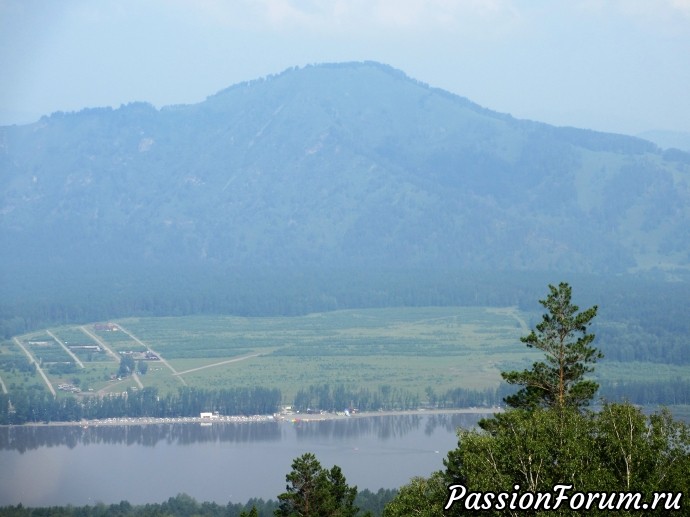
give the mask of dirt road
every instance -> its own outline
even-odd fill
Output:
[[[26,349],[16,336],[13,339],[16,344],[22,349],[29,359],[31,363],[36,364],[36,369],[39,374],[43,379],[46,385],[53,396],[56,396],[56,392],[49,380],[42,369],[38,363],[31,354],[28,349]]]
[[[80,330],[92,339],[101,346],[110,355],[119,363],[121,359],[119,355],[115,353],[112,349],[110,349],[106,343],[96,335],[88,330],[85,326],[81,326]],[[144,386],[137,374],[134,372],[132,372],[132,377],[135,382],[140,389],[144,389]]]
[[[166,366],[172,373],[183,385],[187,386],[186,382],[180,375],[161,355],[161,354],[151,348],[130,332],[119,324],[118,323],[118,328],[124,333],[126,334],[133,340],[140,345],[146,348],[150,352],[154,354],[159,358],[160,362]]]
[[[84,365],[72,351],[66,346],[64,342],[63,342],[49,330],[46,330],[46,333],[60,345],[72,358],[79,367],[83,369]]]
[[[180,372],[173,374],[176,375],[181,375],[201,370],[227,364],[245,360],[251,358],[260,356],[261,354],[258,353],[219,362],[190,369]]]

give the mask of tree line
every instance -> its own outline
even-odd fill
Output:
[[[168,418],[196,416],[203,411],[216,411],[225,415],[241,415],[272,414],[280,410],[283,401],[281,391],[275,388],[241,388],[215,391],[195,388],[179,388],[178,393],[161,396],[156,388],[148,387],[141,390],[129,390],[124,393],[101,398],[68,396],[54,397],[43,389],[13,390],[11,395],[0,393],[0,425],[36,422],[78,421],[84,419],[155,417]],[[490,408],[501,405],[515,390],[507,383],[503,382],[496,388],[477,390],[457,387],[438,393],[430,387],[426,387],[424,399],[415,393],[383,385],[375,389],[361,388],[339,384],[312,385],[298,390],[291,405],[296,411],[342,411],[346,409],[364,411],[416,409],[422,407],[433,409],[446,409],[476,407]],[[675,379],[660,381],[602,381],[598,393],[606,401],[624,401],[645,406],[660,405],[690,405],[690,380]]]
[[[371,390],[363,387],[357,388],[339,384],[332,385],[322,384],[300,389],[295,396],[293,406],[296,410],[303,411],[315,410],[334,411],[342,411],[346,409],[354,409],[362,411],[395,410],[417,409],[420,405],[420,397],[415,393],[388,385],[380,385],[377,390]]]
[[[0,274],[0,337],[5,338],[52,326],[102,321],[121,317],[176,316],[199,314],[229,314],[241,316],[285,316],[354,308],[411,306],[516,306],[525,311],[540,310],[535,301],[540,292],[534,285],[543,285],[549,274],[533,272],[470,272],[451,270],[317,270],[262,270],[232,269],[209,265],[202,269],[170,266],[147,267],[136,264],[89,269],[63,270],[58,277],[39,263],[28,269],[25,264],[7,266]],[[575,276],[585,299],[598,299],[605,308],[601,315],[604,321],[625,322],[627,327],[603,328],[597,331],[602,338],[606,332],[617,341],[631,339],[642,330],[649,336],[666,339],[670,336],[688,336],[690,324],[685,316],[690,298],[687,275],[679,282],[666,282],[654,277],[627,276],[602,278],[594,275]],[[646,360],[657,352],[656,347],[635,360]],[[613,351],[603,348],[608,358]]]
[[[86,419],[97,419],[130,417],[134,418],[141,417],[163,418],[170,417],[198,417],[200,412],[215,411],[225,415],[243,415],[272,414],[279,410],[281,402],[281,392],[277,389],[257,387],[216,390],[182,387],[175,393],[159,396],[157,388],[147,387],[140,390],[129,389],[122,394],[100,397],[90,396],[79,398],[73,396],[55,397],[43,390],[23,390],[13,391],[11,398],[5,394],[0,395],[0,424],[20,424],[30,422],[75,421]]]
[[[31,422],[79,421],[83,419],[95,419],[137,417],[171,418],[195,416],[204,411],[216,411],[224,415],[270,415],[279,411],[283,402],[281,391],[276,388],[259,387],[212,390],[181,386],[176,393],[160,395],[156,387],[147,387],[140,390],[128,389],[125,393],[101,397],[91,396],[76,397],[72,396],[54,397],[44,389],[13,390],[11,395],[0,394],[0,424],[21,424]],[[338,384],[311,385],[300,389],[293,399],[292,408],[302,412],[321,410],[331,412],[349,410],[368,411],[417,409],[423,405],[418,394],[383,384],[374,390]],[[431,408],[458,408],[474,406],[491,407],[501,402],[501,393],[507,392],[506,385],[498,389],[474,390],[455,388],[438,395],[434,393]],[[430,387],[426,393],[433,393]]]
[[[63,517],[187,517],[191,516],[204,517],[246,517],[273,516],[280,505],[277,499],[250,498],[246,503],[228,503],[224,505],[213,502],[200,502],[183,492],[161,503],[152,503],[140,505],[133,505],[127,501],[108,505],[101,503],[84,506],[26,508],[21,505],[0,507],[0,514],[4,517],[43,517],[49,515],[59,515]],[[398,492],[394,489],[380,489],[375,492],[366,489],[357,491],[354,504],[359,510],[359,515],[381,516],[386,505]]]

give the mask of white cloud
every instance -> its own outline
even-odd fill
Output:
[[[686,16],[690,17],[690,0],[670,0],[671,7],[679,11]]]
[[[511,0],[332,0],[328,1],[306,0],[239,0],[235,1],[213,0],[175,0],[174,4],[184,16],[203,18],[206,23],[246,29],[306,30],[318,32],[344,31],[349,32],[366,30],[423,31],[467,29],[479,24],[504,23],[517,18],[517,11]]]
[[[581,0],[575,5],[582,11],[604,17],[615,17],[622,18],[634,23],[638,26],[654,30],[679,30],[687,34],[690,30],[688,23],[690,16],[690,0],[659,0],[655,1],[643,0]]]

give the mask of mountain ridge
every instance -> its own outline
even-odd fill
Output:
[[[313,65],[227,87],[197,104],[157,108],[145,103],[54,114],[30,125],[0,127],[0,235],[5,243],[0,258],[3,262],[45,260],[68,264],[106,260],[136,263],[226,264],[238,267],[428,267],[527,270],[531,269],[619,273],[634,270],[687,268],[690,258],[690,166],[688,153],[664,151],[642,138],[520,120],[482,107],[465,98],[424,84],[389,66],[372,62]],[[45,248],[53,250],[49,257],[41,256]]]

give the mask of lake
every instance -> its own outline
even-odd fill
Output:
[[[421,414],[361,417],[318,421],[282,422],[217,423],[207,426],[191,423],[109,426],[17,426],[0,428],[0,506],[21,503],[25,506],[108,504],[126,500],[134,504],[161,502],[181,492],[203,501],[243,503],[253,497],[272,499],[285,490],[285,476],[290,472],[292,461],[305,452],[313,452],[324,468],[340,465],[349,484],[364,489],[395,488],[407,483],[412,476],[425,476],[444,467],[442,462],[448,451],[457,446],[456,427],[474,427],[483,414]]]

